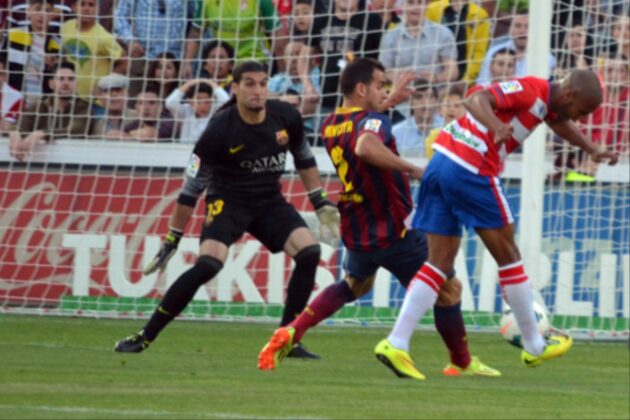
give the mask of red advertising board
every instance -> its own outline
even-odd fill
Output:
[[[113,242],[112,237],[124,236],[124,273],[130,285],[141,281],[145,238],[149,236],[162,237],[167,230],[169,217],[182,184],[182,174],[154,174],[150,172],[108,171],[34,171],[0,170],[0,243],[4,244],[0,250],[0,302],[20,305],[55,305],[61,296],[73,294],[73,277],[78,266],[86,263],[89,280],[88,296],[118,296],[110,282],[112,246],[121,242]],[[291,202],[301,211],[311,211],[302,183],[298,178],[285,178],[283,182],[283,190]],[[246,267],[264,299],[265,278],[269,256],[267,251],[261,251]],[[106,237],[107,245],[86,251],[77,246],[64,246],[64,239],[73,234],[94,238]],[[187,236],[196,237],[203,219],[202,203],[198,203],[196,214],[186,230]],[[81,264],[74,260],[79,251],[90,258]],[[338,181],[328,181],[327,189],[332,192],[338,189]],[[146,296],[157,296],[156,286]],[[285,258],[285,274],[291,261]],[[193,260],[195,255],[189,255],[187,260]],[[336,265],[333,256],[329,264]],[[243,298],[236,294],[235,301]]]

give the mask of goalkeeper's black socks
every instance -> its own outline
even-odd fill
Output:
[[[295,267],[290,278],[287,289],[287,298],[280,326],[285,326],[295,319],[305,308],[315,283],[315,275],[320,260],[321,250],[319,244],[305,247],[294,257]]]
[[[223,268],[223,263],[214,257],[205,255],[198,258],[195,265],[181,275],[168,290],[164,296],[160,304],[151,317],[143,329],[143,334],[147,340],[153,341],[162,330],[178,315],[179,315],[193,298],[199,288],[214,277]]]

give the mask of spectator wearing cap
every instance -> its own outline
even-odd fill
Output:
[[[73,5],[77,18],[70,20],[63,24],[61,30],[62,48],[65,58],[74,64],[77,70],[77,90],[80,97],[85,100],[91,102],[93,98],[94,89],[100,78],[110,74],[115,67],[117,72],[126,73],[126,65],[121,58],[124,50],[117,42],[114,36],[97,22],[98,0],[75,0]]]
[[[49,82],[52,93],[35,104],[24,110],[19,121],[17,129],[10,133],[10,154],[18,160],[23,161],[28,157],[37,143],[45,142],[49,143],[58,138],[85,138],[91,134],[92,130],[89,104],[76,97],[76,76],[73,63],[61,62],[58,66]]]
[[[185,83],[179,88],[173,91],[168,97],[165,102],[166,107],[174,117],[177,122],[181,124],[181,128],[180,143],[195,144],[208,124],[211,117],[223,104],[229,100],[229,95],[216,82],[211,79],[194,79]]]
[[[6,54],[0,54],[0,133],[4,134],[13,130],[14,129],[19,117],[23,102],[23,95],[18,91],[10,86],[6,81],[7,77],[6,66]]]
[[[413,92],[411,96],[410,103],[412,111],[412,116],[393,126],[392,131],[398,147],[398,151],[402,154],[410,155],[418,157],[425,156],[426,152],[425,147],[425,141],[431,130],[442,126],[444,121],[437,111],[438,106],[437,99],[437,92],[434,86],[430,85],[426,79],[417,79],[413,85]]]
[[[129,79],[123,75],[113,73],[100,79],[98,83],[98,91],[99,99],[104,108],[104,115],[94,121],[94,136],[106,139],[119,140],[125,138],[124,127],[137,118],[136,113],[127,106]]]
[[[393,80],[399,71],[411,69],[416,72],[416,77],[425,79],[434,84],[447,82],[456,80],[459,76],[459,72],[457,64],[457,50],[453,33],[445,26],[425,19],[424,12],[425,5],[423,0],[406,0],[403,7],[404,17],[404,23],[385,33],[380,44],[379,59],[388,71],[388,77]]]
[[[427,19],[445,26],[453,33],[457,47],[457,61],[460,78],[468,84],[474,83],[476,79],[487,50],[490,38],[490,23],[488,14],[484,8],[472,1],[462,0],[438,0],[430,3],[427,7]]]

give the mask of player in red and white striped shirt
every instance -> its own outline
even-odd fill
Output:
[[[543,337],[538,331],[533,308],[534,297],[531,284],[524,270],[519,251],[514,239],[514,218],[498,177],[504,157],[518,148],[538,124],[544,122],[560,137],[584,150],[597,162],[606,161],[611,165],[617,162],[617,155],[599,148],[585,138],[574,122],[595,111],[602,102],[602,90],[596,73],[585,70],[575,70],[558,84],[534,77],[526,77],[495,84],[472,92],[466,103],[468,114],[444,127],[433,146],[436,153],[424,173],[418,199],[419,207],[412,226],[428,233],[429,258],[409,287],[400,314],[388,340],[393,347],[406,347],[417,322],[426,311],[433,306],[447,274],[454,272],[454,261],[460,245],[463,225],[474,228],[499,265],[499,280],[506,298],[512,308],[522,335],[523,344],[522,361],[529,366],[537,366],[543,361],[565,354],[571,348],[572,338],[563,336]]]

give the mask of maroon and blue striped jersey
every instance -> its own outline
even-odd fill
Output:
[[[380,138],[385,146],[394,153],[398,154],[396,143],[391,131],[391,120],[383,114],[366,111],[360,108],[338,108],[335,112],[327,117],[322,126],[321,131],[322,138],[342,184],[338,205],[341,216],[341,226],[342,240],[347,248],[356,251],[370,251],[386,248],[405,235],[406,229],[405,222],[412,209],[408,174],[390,170],[382,169],[361,160],[354,152],[359,136],[367,131]]]

